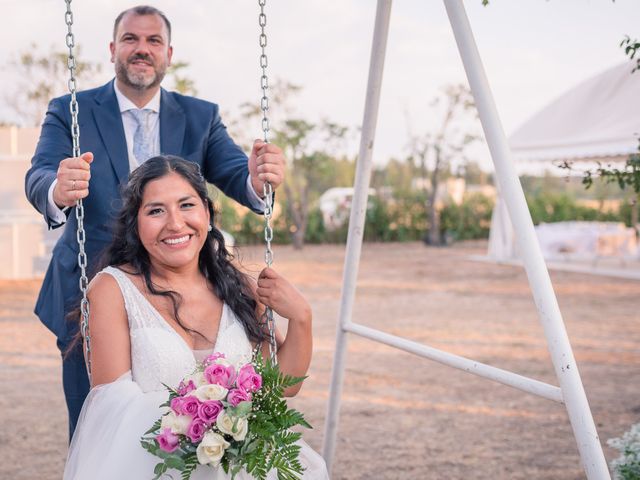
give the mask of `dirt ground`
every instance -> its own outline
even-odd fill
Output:
[[[336,455],[332,479],[585,479],[564,406],[351,335],[349,341]],[[363,249],[353,321],[557,385],[524,270],[520,268],[471,261],[467,256],[484,252],[484,244],[463,244],[442,250],[415,244],[366,244]],[[67,443],[67,423],[60,378],[60,360],[53,337],[31,313],[40,281],[4,282],[0,286],[0,478],[18,480],[51,480],[61,478]],[[621,435],[631,424],[640,421],[640,282],[579,274],[552,272],[552,279],[601,440]],[[297,285],[313,305],[315,346],[310,378],[292,404],[304,411],[315,428],[304,436],[315,449],[321,450],[340,297],[344,246],[309,246],[300,252],[277,246],[275,267]],[[243,249],[243,265],[257,273],[262,258],[260,248]],[[617,454],[605,446],[608,462]]]

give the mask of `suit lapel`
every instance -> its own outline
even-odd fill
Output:
[[[98,90],[95,100],[99,107],[93,109],[94,118],[97,125],[99,134],[102,140],[118,179],[119,183],[126,183],[129,175],[129,164],[127,147],[125,134],[120,111],[113,85],[113,80],[106,85]]]
[[[161,94],[160,117],[160,145],[162,154],[168,154],[182,156],[182,149],[184,137],[186,121],[184,111],[168,92],[162,89]]]

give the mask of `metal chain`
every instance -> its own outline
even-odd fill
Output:
[[[270,126],[267,115],[269,107],[268,90],[268,85],[267,68],[268,64],[266,52],[267,42],[267,38],[265,30],[267,21],[266,15],[264,11],[266,0],[257,0],[260,6],[259,23],[261,30],[259,38],[259,44],[261,48],[260,62],[260,66],[262,70],[260,81],[262,91],[261,108],[263,116],[262,119],[262,126],[264,141],[268,143],[268,135]]]
[[[271,267],[273,260],[273,253],[271,247],[271,242],[273,238],[273,229],[270,223],[272,218],[273,208],[272,202],[273,200],[273,191],[270,183],[265,182],[263,188],[265,207],[264,213],[265,223],[264,235],[266,244],[265,257],[265,262],[267,267]],[[272,309],[267,306],[263,315],[262,323],[267,325],[269,336],[270,356],[273,363],[277,363],[277,346],[275,332],[275,322]]]
[[[85,243],[86,237],[83,223],[84,219],[84,209],[82,199],[77,199],[75,214],[77,221],[77,228],[76,237],[79,248],[77,260],[80,270],[79,287],[82,293],[82,297],[80,305],[82,318],[80,328],[84,340],[85,358],[89,378],[91,381],[91,339],[89,331],[89,303],[87,298],[88,278],[86,273],[87,263],[87,255],[85,251]],[[68,88],[71,95],[70,106],[71,120],[72,118],[71,132],[73,144],[73,157],[80,157],[80,133],[78,121],[79,108],[76,96],[77,87],[76,82],[76,59],[73,50],[75,43],[74,35],[72,31],[73,21],[73,14],[71,8],[71,0],[65,0],[66,6],[65,20],[67,27],[66,44],[69,50],[67,64],[70,76],[68,82]]]
[[[270,127],[268,116],[269,105],[267,68],[268,64],[266,52],[267,38],[265,31],[267,20],[266,15],[264,11],[266,0],[258,0],[260,8],[259,23],[261,30],[259,38],[259,44],[261,48],[260,65],[262,72],[260,79],[262,94],[260,105],[262,113],[262,126],[264,142],[268,144],[268,136]],[[271,267],[273,260],[273,252],[271,246],[271,242],[273,238],[273,230],[271,224],[271,220],[273,212],[273,190],[270,182],[265,182],[263,186],[263,192],[265,204],[264,216],[265,220],[264,238],[266,243],[265,260],[267,267]],[[277,346],[275,332],[275,322],[272,309],[267,306],[262,318],[262,323],[267,325],[269,336],[269,348],[271,361],[277,364]]]

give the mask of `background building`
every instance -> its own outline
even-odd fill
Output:
[[[53,246],[62,232],[62,228],[49,231],[42,217],[31,205],[26,198],[24,191],[24,179],[39,136],[40,128],[20,128],[12,126],[0,128],[0,250],[4,261],[0,262],[0,279],[24,279],[42,276],[46,270]]]

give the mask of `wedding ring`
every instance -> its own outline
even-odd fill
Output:
[[[72,180],[72,186],[71,190],[73,191],[76,190],[76,180]]]

